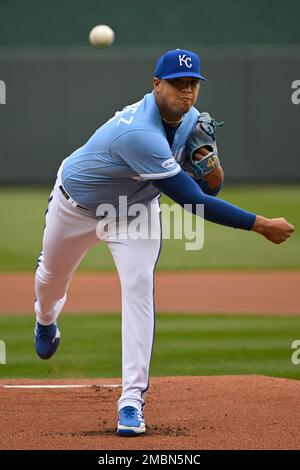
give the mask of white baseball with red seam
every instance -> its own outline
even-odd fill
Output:
[[[106,25],[98,25],[93,28],[92,29],[89,34],[89,40],[91,44],[92,45],[97,48],[104,48],[109,46],[113,44],[115,37],[115,36],[114,32],[110,26]]]

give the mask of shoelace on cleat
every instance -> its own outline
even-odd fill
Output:
[[[49,334],[49,330],[47,326],[40,325],[38,331],[38,337],[39,337],[44,340],[45,339],[49,339],[50,335]]]
[[[128,418],[133,418],[135,413],[135,410],[131,407],[125,407],[123,410],[123,414]]]

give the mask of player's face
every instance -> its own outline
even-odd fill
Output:
[[[199,94],[200,84],[200,80],[193,77],[179,77],[181,78],[163,79],[154,78],[154,88],[158,104],[162,111],[175,116],[181,116],[187,112],[195,103]]]

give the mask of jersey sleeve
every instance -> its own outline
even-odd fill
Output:
[[[181,168],[172,155],[171,150],[166,139],[157,132],[149,130],[136,129],[128,131],[115,139],[110,146],[110,151],[113,158],[115,156],[127,163],[136,173],[139,180],[152,180],[166,178],[173,176],[180,172]]]

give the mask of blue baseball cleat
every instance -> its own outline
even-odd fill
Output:
[[[35,329],[35,349],[38,356],[42,359],[49,359],[53,356],[57,349],[59,345],[60,341],[60,332],[56,323],[54,323],[48,326],[44,326],[37,322]]]
[[[132,436],[140,434],[146,431],[145,423],[141,414],[137,409],[132,406],[124,406],[119,412],[119,417],[117,434],[124,436]]]

